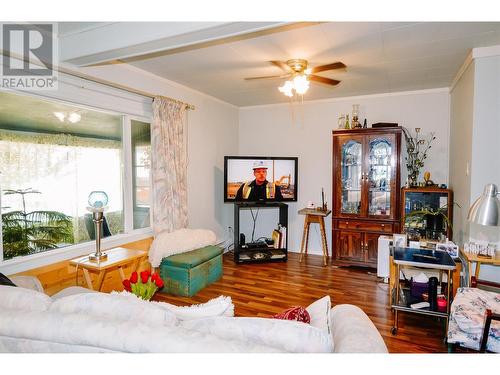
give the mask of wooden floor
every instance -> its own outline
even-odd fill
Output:
[[[154,299],[182,305],[205,302],[220,295],[231,296],[235,306],[235,315],[267,317],[282,311],[291,306],[306,306],[315,300],[326,295],[331,295],[333,305],[347,303],[356,305],[363,309],[377,327],[391,353],[420,353],[447,352],[447,346],[443,343],[444,331],[444,321],[431,317],[401,313],[399,321],[399,330],[396,336],[392,336],[390,332],[393,322],[393,315],[388,305],[388,286],[378,279],[374,270],[348,267],[337,268],[330,265],[322,267],[322,256],[309,255],[302,263],[298,263],[298,254],[289,252],[289,260],[285,263],[275,263],[235,265],[230,255],[224,255],[224,273],[222,279],[199,292],[196,296],[189,298],[157,294]]]

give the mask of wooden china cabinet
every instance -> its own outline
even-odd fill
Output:
[[[377,266],[377,258],[378,236],[386,234],[399,233],[400,197],[400,169],[401,127],[394,128],[378,128],[343,130],[333,130],[333,205],[332,228],[333,260],[335,264],[373,267]]]

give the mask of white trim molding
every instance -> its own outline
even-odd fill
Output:
[[[449,90],[451,92],[469,66],[472,62],[474,60],[478,58],[484,58],[489,57],[500,56],[500,45],[493,45],[495,46],[482,47],[474,48],[470,51],[465,60],[459,69],[456,75],[453,80]]]
[[[449,89],[450,93],[454,88],[473,60],[473,51],[470,51],[467,56],[454,78],[451,85]]]
[[[500,56],[500,45],[493,45],[495,46],[482,47],[474,48],[472,51],[472,56],[474,59],[479,58],[487,57]]]

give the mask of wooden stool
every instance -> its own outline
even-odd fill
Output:
[[[331,212],[330,210],[324,211],[314,209],[304,208],[300,210],[297,213],[305,215],[305,220],[300,252],[299,262],[301,262],[303,257],[304,253],[307,254],[308,247],[309,231],[309,226],[311,223],[315,223],[319,224],[320,229],[322,246],[323,254],[323,262],[325,267],[327,265],[328,253],[325,225],[324,222],[324,217],[328,216]]]

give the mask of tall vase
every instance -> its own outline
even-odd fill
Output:
[[[408,168],[408,182],[410,187],[414,187],[418,186],[418,183],[419,169],[415,168]]]

